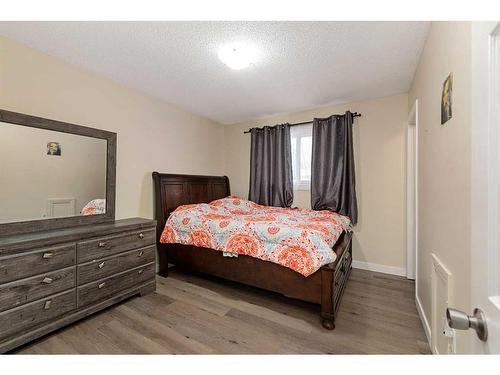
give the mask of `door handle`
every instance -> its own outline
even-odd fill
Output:
[[[475,330],[478,337],[481,341],[487,341],[488,335],[486,320],[485,316],[483,311],[477,308],[474,309],[473,315],[467,315],[465,312],[451,308],[447,308],[446,313],[447,321],[449,326],[454,329],[462,330],[466,330],[470,328]]]

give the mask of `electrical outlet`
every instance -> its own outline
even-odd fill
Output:
[[[443,318],[442,331],[443,335],[448,338],[448,351],[447,349],[448,354],[455,354],[456,352],[456,334],[455,330],[450,327],[449,326],[446,318]]]

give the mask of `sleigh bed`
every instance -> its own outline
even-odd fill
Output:
[[[161,243],[160,238],[170,214],[182,205],[213,202],[212,201],[230,196],[230,187],[228,178],[224,176],[205,176],[170,174],[153,173],[155,196],[155,218],[157,222],[157,237],[159,268],[160,276],[168,277],[168,264],[173,264],[185,271],[211,275],[248,285],[280,293],[288,297],[314,303],[320,305],[320,314],[322,325],[328,329],[334,329],[336,316],[351,269],[352,257],[351,233],[346,230],[342,233],[332,248],[336,256],[334,262],[324,265],[307,277],[291,269],[278,264],[241,254],[237,257],[225,257],[219,250],[176,243]]]

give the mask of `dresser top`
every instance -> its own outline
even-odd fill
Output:
[[[152,229],[156,227],[156,221],[142,218],[131,218],[127,219],[118,220],[107,223],[87,225],[54,230],[44,231],[0,237],[0,256],[9,254],[18,249],[28,246],[35,248],[47,246],[63,242],[67,242],[78,241],[93,237],[108,235],[131,230]]]

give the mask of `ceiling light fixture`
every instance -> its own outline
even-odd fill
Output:
[[[257,58],[257,54],[255,48],[247,44],[239,43],[229,43],[219,48],[218,55],[219,59],[226,65],[230,68],[235,70],[239,70],[243,69],[256,62]]]

